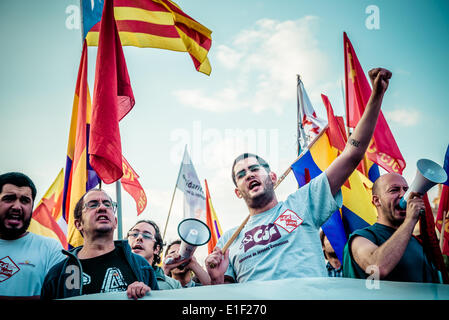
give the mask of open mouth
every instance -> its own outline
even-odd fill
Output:
[[[9,225],[14,226],[18,225],[23,222],[23,220],[22,215],[18,214],[9,214],[6,218],[5,220]]]
[[[261,185],[261,183],[255,180],[254,180],[250,182],[249,185],[249,190],[252,190],[257,187]]]
[[[96,220],[97,221],[109,221],[109,218],[105,215],[99,215]]]
[[[133,246],[132,249],[133,250],[143,250],[144,249],[143,246],[139,245],[141,244],[137,244]]]

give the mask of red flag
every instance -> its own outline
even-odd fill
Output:
[[[322,99],[327,111],[328,123],[328,135],[331,145],[341,151],[345,148],[346,140],[346,134],[342,128],[338,120],[335,116],[330,102],[327,96],[321,94]]]
[[[134,199],[136,203],[137,211],[137,215],[141,214],[145,208],[147,204],[147,198],[145,193],[141,185],[138,180],[139,176],[129,164],[126,159],[122,156],[123,175],[121,181],[123,187]]]
[[[339,153],[344,150],[347,139],[345,133],[334,114],[333,109],[329,100],[327,96],[321,94],[322,99],[327,111],[328,124],[327,133],[330,145],[335,148],[339,150],[338,154]],[[346,187],[350,188],[349,178],[344,184]]]
[[[365,76],[351,43],[345,32],[344,34],[345,79],[346,93],[346,109],[347,123],[348,127],[355,128],[362,115],[371,94],[371,88],[368,81]],[[381,110],[378,118],[372,141],[367,150],[368,158],[382,167],[389,172],[395,172],[401,174],[406,165],[388,125]]]
[[[441,195],[440,197],[437,216],[436,221],[436,226],[441,233],[440,237],[440,241],[443,241],[442,251],[444,255],[449,255],[449,219],[444,218],[449,211],[449,178],[442,185]],[[449,145],[448,145],[445,156],[444,165],[444,169],[449,177]],[[442,230],[443,219],[444,221],[444,230]]]
[[[117,181],[123,174],[122,167],[121,138],[120,140],[119,122],[134,106],[134,98],[123,52],[114,17],[112,0],[105,0],[100,27],[100,33],[96,64],[96,71],[89,147],[90,161],[91,165],[102,180],[107,184]]]
[[[423,246],[430,257],[431,257],[434,264],[441,272],[444,284],[449,284],[449,277],[443,258],[438,241],[435,230],[434,218],[427,194],[424,194],[423,198],[425,205],[425,216],[421,216],[419,221],[420,223],[420,235],[423,242]]]

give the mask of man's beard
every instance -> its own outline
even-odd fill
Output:
[[[271,202],[274,197],[275,193],[274,192],[274,186],[269,176],[267,176],[267,177],[263,183],[264,188],[262,193],[252,198],[248,197],[250,196],[245,195],[244,198],[248,206],[249,207],[253,209],[259,209],[264,207],[270,202]]]
[[[29,226],[31,221],[31,214],[28,219],[25,219],[25,214],[23,214],[22,218],[23,222],[22,226],[19,228],[6,228],[4,220],[9,217],[9,213],[8,212],[4,218],[0,220],[0,230],[1,238],[5,240],[14,240],[19,238],[25,233]]]

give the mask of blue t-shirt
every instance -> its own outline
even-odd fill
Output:
[[[236,282],[244,282],[258,280],[272,280],[290,278],[313,277],[327,277],[327,273],[319,233],[319,229],[333,213],[342,206],[342,196],[340,191],[333,198],[326,174],[323,173],[289,196],[284,202],[280,202],[271,209],[253,216],[249,220],[238,236],[229,247],[230,253],[230,264],[225,274],[232,277]],[[224,233],[217,244],[221,249],[238,227]]]
[[[6,240],[0,239],[0,296],[39,296],[44,279],[47,273],[53,265],[63,260],[65,256],[62,252],[63,247],[58,240],[30,233],[16,240]]]

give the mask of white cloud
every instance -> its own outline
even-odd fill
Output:
[[[220,82],[225,72],[231,72],[232,80],[217,91],[209,90],[205,92],[198,90],[185,90],[174,92],[180,102],[195,108],[211,111],[228,111],[237,109],[248,108],[255,112],[271,109],[281,114],[285,105],[296,101],[296,74],[300,74],[307,90],[311,90],[315,87],[322,87],[323,83],[322,79],[329,78],[326,73],[329,68],[328,57],[318,48],[318,42],[315,37],[318,21],[317,17],[307,16],[297,20],[280,21],[269,19],[263,19],[256,22],[252,28],[244,30],[237,34],[229,45],[221,44],[217,47],[216,61],[225,68],[214,74],[216,82]],[[327,84],[336,82],[333,80],[328,80]]]
[[[398,125],[403,126],[407,126],[407,127],[416,125],[418,122],[421,116],[422,116],[419,111],[411,109],[395,109],[397,110],[389,111],[385,111],[385,116],[387,120],[393,122]]]

